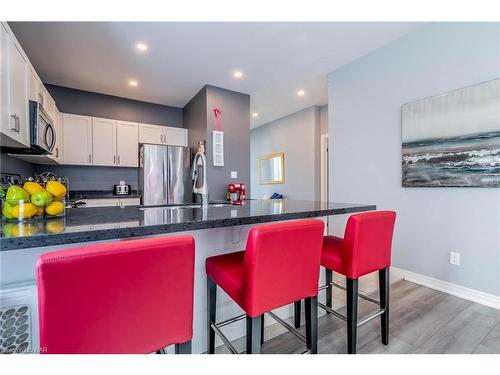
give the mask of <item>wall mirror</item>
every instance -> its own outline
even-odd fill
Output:
[[[284,159],[284,153],[280,152],[260,157],[260,184],[282,184],[285,182]]]

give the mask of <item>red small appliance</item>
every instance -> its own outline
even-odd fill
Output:
[[[245,184],[239,183],[230,183],[232,184],[228,184],[227,201],[228,200],[233,204],[242,204],[246,197],[246,188]]]

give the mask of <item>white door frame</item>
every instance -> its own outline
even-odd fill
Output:
[[[320,137],[320,153],[321,151],[320,160],[320,200],[324,202],[328,202],[329,198],[328,185],[328,134],[322,134]],[[326,217],[325,235],[330,234],[329,225],[329,217]]]
[[[321,201],[328,201],[329,197],[328,196],[328,138],[328,134],[321,134],[321,146],[320,169],[321,169],[320,176],[320,188],[321,186],[320,193]]]

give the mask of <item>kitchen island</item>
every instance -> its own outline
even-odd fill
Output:
[[[0,295],[2,310],[12,306],[26,305],[29,309],[30,315],[31,347],[36,348],[38,344],[38,334],[35,273],[36,260],[40,254],[50,251],[80,246],[97,242],[123,240],[149,236],[173,235],[177,233],[193,235],[196,244],[193,353],[205,352],[206,322],[206,280],[204,262],[207,257],[244,249],[248,232],[251,227],[260,223],[347,214],[375,209],[375,205],[350,204],[326,202],[283,200],[247,200],[243,205],[213,204],[205,209],[195,205],[186,206],[132,207],[109,207],[68,209],[64,218],[48,220],[19,225],[2,224],[0,261]],[[218,301],[218,321],[241,314],[241,309],[220,290]],[[244,321],[225,327],[228,338],[235,339],[245,335]],[[279,316],[286,318],[292,315],[292,307],[286,306],[276,311]],[[265,323],[272,323],[268,318]]]

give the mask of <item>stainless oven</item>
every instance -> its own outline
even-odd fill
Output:
[[[52,153],[56,143],[56,130],[53,121],[45,111],[40,103],[33,101],[29,101],[30,136],[30,142],[31,144],[29,153],[36,154],[43,154]]]

